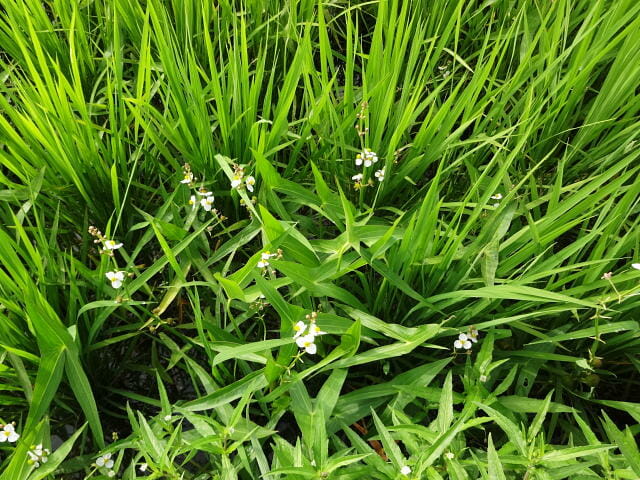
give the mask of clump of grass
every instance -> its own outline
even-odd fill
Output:
[[[59,478],[341,478],[528,478],[634,478],[640,474],[638,384],[640,261],[639,100],[640,5],[627,0],[559,0],[546,4],[495,2],[218,2],[38,2],[7,0],[0,9],[0,162],[0,387],[0,480]]]

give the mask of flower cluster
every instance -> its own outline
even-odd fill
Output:
[[[50,453],[50,450],[46,448],[43,448],[42,443],[32,447],[27,453],[28,457],[29,457],[28,462],[34,466],[34,468],[38,468],[42,464],[46,463],[48,461],[48,457]]]
[[[477,343],[478,339],[479,331],[473,326],[469,328],[468,333],[460,333],[457,340],[454,341],[454,349],[459,349],[470,350],[473,343]]]
[[[188,203],[192,208],[193,211],[199,205],[206,211],[218,216],[219,221],[225,220],[225,216],[218,215],[218,211],[213,208],[214,200],[214,195],[203,186],[201,186],[190,197]],[[186,184],[191,188],[195,188],[195,182],[196,180],[189,164],[185,163],[183,169],[184,179],[179,183]]]
[[[192,209],[195,209],[198,202],[206,211],[212,211],[214,199],[213,193],[209,191],[206,188],[202,187],[197,190],[197,195],[202,198],[198,201],[195,195],[190,196],[189,204],[192,205]]]
[[[90,226],[88,229],[89,234],[94,237],[93,243],[98,244],[102,244],[103,248],[99,253],[113,257],[114,255],[114,251],[122,247],[124,243],[119,243],[112,239],[108,239],[103,235],[101,231],[94,226]]]
[[[107,477],[115,477],[115,471],[113,470],[114,462],[112,458],[112,453],[106,453],[96,458],[95,465],[99,468],[107,469]]]
[[[15,442],[19,439],[20,435],[15,431],[15,422],[14,422],[3,425],[0,425],[1,430],[0,431],[0,442],[7,442],[11,443]]]
[[[294,326],[294,338],[299,348],[304,349],[305,352],[311,354],[315,354],[317,350],[315,342],[315,338],[326,333],[319,328],[316,323],[317,317],[317,312],[313,312],[304,317],[309,321],[309,325],[303,321],[297,322]]]
[[[364,148],[361,153],[357,154],[355,161],[356,166],[360,166],[369,167],[378,162],[378,158],[377,154],[368,148]],[[355,182],[354,187],[357,191],[365,185],[363,181],[364,176],[361,172],[351,177]],[[380,182],[384,181],[385,175],[385,169],[383,168],[374,173],[375,178]],[[366,184],[372,186],[373,182],[370,178]]]
[[[104,254],[114,258],[114,251],[122,247],[124,243],[119,243],[114,240],[106,238],[99,229],[94,226],[90,226],[88,229],[89,234],[94,237],[93,243],[102,244],[103,248],[100,252],[100,254]],[[112,288],[117,289],[122,286],[126,273],[117,269],[117,264],[114,259],[116,270],[110,271],[106,273],[106,277],[111,283]]]
[[[355,162],[356,166],[360,166],[364,165],[364,167],[369,167],[378,162],[378,158],[377,154],[368,148],[364,148],[361,153],[357,154]]]
[[[282,257],[282,250],[278,249],[276,253],[270,253],[270,251],[266,251],[262,252],[260,260],[257,263],[257,267],[264,269],[268,267],[270,264],[269,260],[272,258],[281,259]]]
[[[231,181],[231,187],[239,190],[245,187],[249,192],[253,192],[256,181],[254,177],[250,175],[245,178],[245,174],[244,167],[236,164],[233,165],[234,170],[234,174]]]
[[[190,165],[186,162],[183,167],[183,179],[179,182],[182,184],[187,184],[191,186],[193,185],[196,179],[192,173]]]

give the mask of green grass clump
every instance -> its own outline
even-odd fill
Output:
[[[114,478],[285,480],[290,479],[630,479],[639,478],[640,381],[640,4],[634,0],[420,0],[330,1],[3,0],[0,15],[0,480]]]

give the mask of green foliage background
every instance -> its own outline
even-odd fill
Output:
[[[21,441],[0,446],[1,479],[107,478],[91,465],[100,452],[113,452],[120,478],[266,479],[509,478],[639,478],[640,456],[634,437],[640,430],[638,313],[640,294],[640,221],[640,3],[634,0],[383,0],[358,3],[339,0],[208,1],[196,0],[3,0],[0,15],[0,423],[16,421]],[[318,338],[318,354],[298,357],[292,326],[314,310],[325,335]],[[187,204],[193,189],[180,183],[185,162],[214,197],[221,219]],[[364,146],[377,152],[381,162],[365,171],[365,181],[384,166],[385,180],[354,189],[355,156]],[[100,254],[87,230],[92,224],[125,245],[112,258]],[[53,442],[57,448],[46,465],[34,470],[26,461],[30,444]],[[254,193],[229,187],[234,162],[258,179]],[[481,337],[469,352],[453,351],[454,340],[475,325]],[[112,290],[104,274],[116,266],[130,274],[121,290]],[[256,265],[262,251],[283,251],[265,275]]]

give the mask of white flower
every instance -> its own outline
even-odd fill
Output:
[[[326,332],[320,330],[320,329],[315,323],[311,323],[309,326],[309,335],[317,336],[326,334]]]
[[[640,270],[640,263],[635,263],[631,265],[634,269]]]
[[[254,186],[256,182],[255,178],[252,176],[248,176],[245,181],[246,187],[249,192],[253,192],[254,190]]]
[[[96,460],[96,465],[99,467],[105,467],[109,469],[113,468],[114,462],[111,458],[112,454],[111,453],[107,453],[98,457]]]
[[[610,280],[612,277],[612,272],[607,272],[602,275],[601,279]]]
[[[316,337],[312,334],[306,334],[308,335],[301,336],[296,339],[296,342],[299,347],[304,349],[306,353],[315,354],[317,350],[317,348],[314,342]]]
[[[452,452],[448,452],[446,453],[445,454],[445,458],[451,460],[455,458],[455,454]]]
[[[214,199],[215,198],[211,195],[200,200],[200,203],[203,208],[207,211],[211,211],[213,205]]]
[[[202,187],[197,191],[198,195],[207,197],[213,195],[212,192],[207,191],[206,188]]]
[[[303,335],[307,327],[307,326],[303,321],[299,321],[294,325],[293,329],[295,333],[293,337],[295,339]]]
[[[261,260],[256,265],[260,268],[264,268],[270,265],[269,260],[271,258],[275,256],[277,256],[277,254],[272,254],[268,251],[266,251],[261,254]]]
[[[405,465],[400,470],[400,472],[401,474],[406,476],[410,474],[412,470],[411,469],[409,466]]]
[[[188,203],[192,206],[192,209],[195,209],[197,204],[197,200],[195,195],[191,195]]]
[[[117,243],[113,240],[105,240],[104,243],[105,248],[109,250],[114,250],[122,247],[123,245],[123,243]]]
[[[234,188],[238,188],[242,183],[242,175],[237,174],[235,175],[234,175],[231,181],[231,187]]]
[[[46,463],[48,460],[48,456],[50,453],[49,449],[44,449],[41,443],[27,452],[29,458],[28,463],[33,464],[34,468],[38,468],[42,464]]]
[[[479,382],[485,383],[487,380],[488,379],[486,375],[480,375],[479,380],[481,381]]]
[[[142,472],[145,472],[147,470],[148,466],[148,464],[147,463],[143,463],[139,466],[139,470]]]
[[[183,179],[180,183],[183,184],[188,184],[193,182],[194,180],[194,178],[193,173],[189,172],[187,172],[186,174],[185,172]]]
[[[375,176],[381,183],[384,179],[385,175],[385,170],[384,168],[375,172]]]
[[[502,194],[498,193],[497,193],[493,195],[489,198],[496,200],[501,200],[503,198]]]
[[[120,271],[111,271],[106,273],[106,277],[111,281],[111,284],[112,288],[116,289],[121,287],[124,279],[124,272]]]
[[[465,348],[463,349],[467,350],[472,347],[472,342],[468,340],[468,336],[466,334],[462,333],[461,333],[458,338],[459,339],[454,342],[454,348],[459,349]]]
[[[168,414],[164,416],[164,420],[168,422],[172,420],[172,415],[170,414]]]
[[[355,163],[357,167],[364,164],[365,167],[369,167],[378,161],[378,158],[376,153],[365,147],[362,152],[356,155]]]
[[[111,478],[115,476],[115,474],[116,474],[114,470],[109,470],[107,474],[109,478],[110,476]]]
[[[363,174],[361,173],[355,174],[357,175],[352,176],[352,180],[356,181],[357,182],[361,182],[363,178]]]
[[[15,432],[15,428],[13,424],[6,424],[0,432],[0,442],[7,442],[11,443],[15,442],[19,439],[20,435]]]
[[[469,338],[473,343],[477,343],[477,338],[479,334],[478,330],[474,327],[472,327],[469,331]]]

